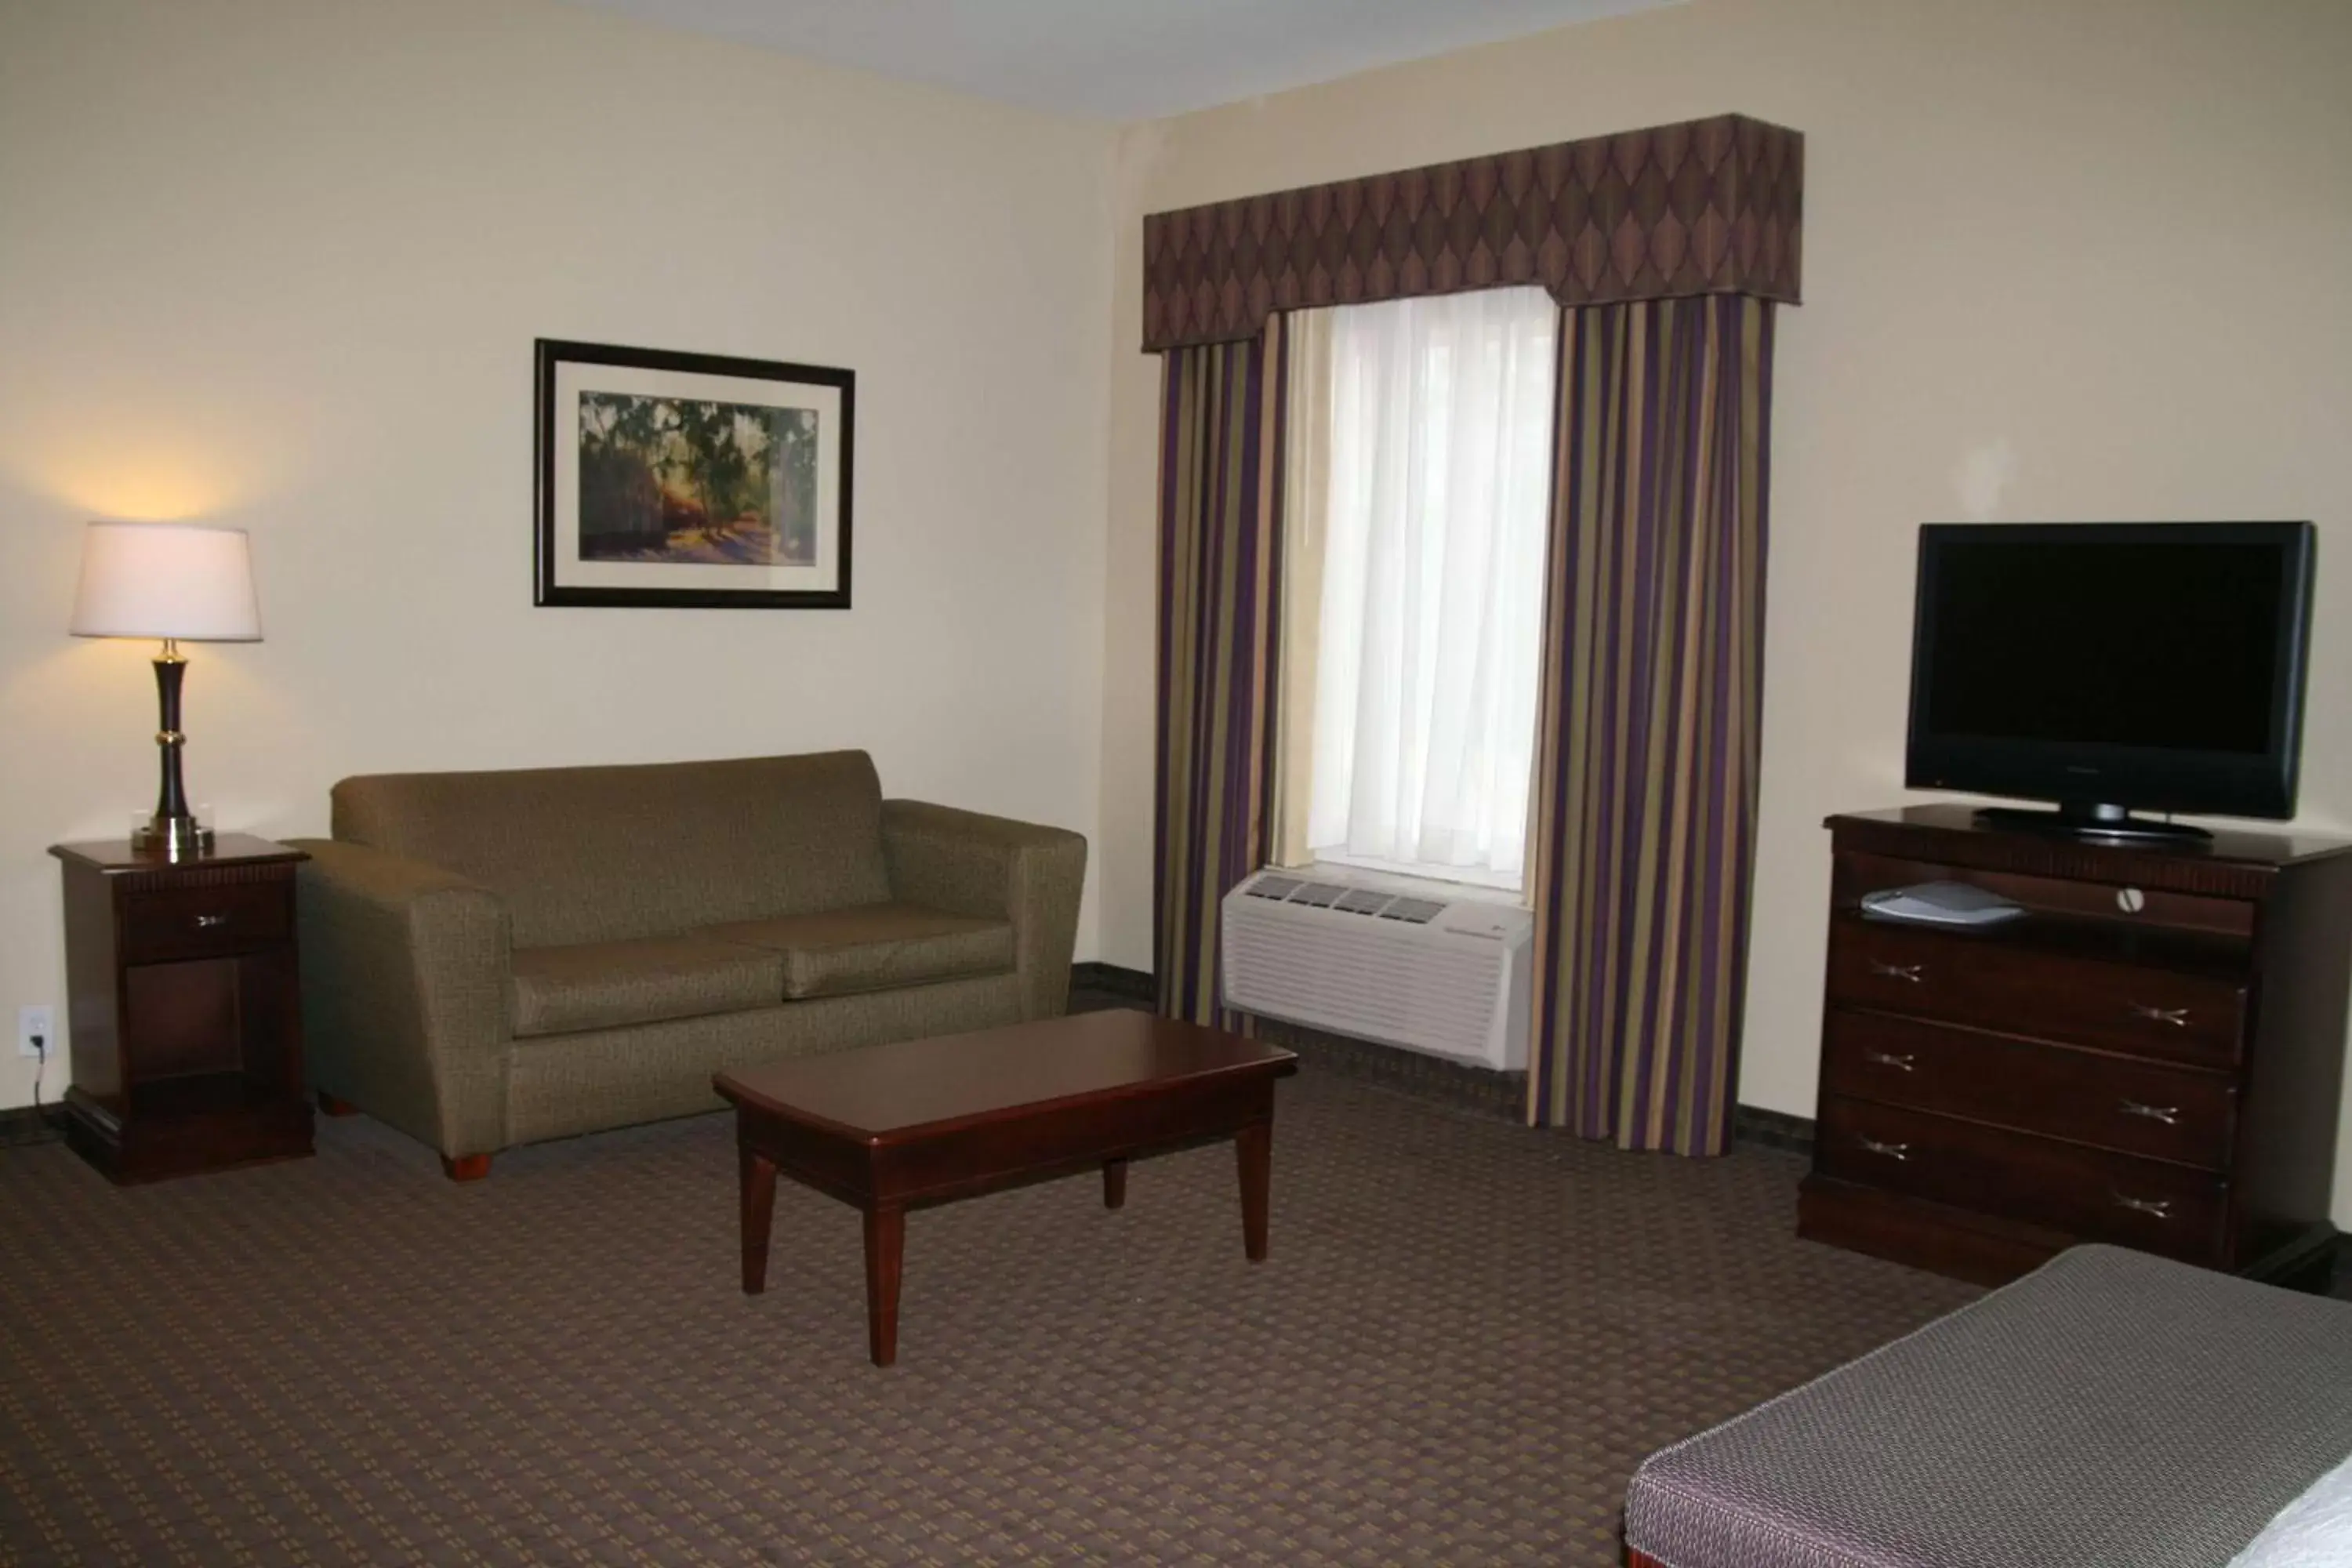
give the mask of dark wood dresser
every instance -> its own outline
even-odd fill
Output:
[[[1800,1199],[1800,1235],[1985,1283],[2003,1283],[2077,1241],[2110,1242],[2284,1283],[2325,1289],[2336,1232],[2328,1222],[2352,966],[2352,843],[2291,833],[2222,832],[2208,844],[2125,847],[1979,826],[1968,806],[1937,805],[1830,817],[1834,863],[1815,1158]],[[1864,893],[1937,879],[1977,884],[2026,906],[2029,915],[1992,927],[1957,929],[1884,922],[1860,912]]]
[[[295,872],[304,852],[251,836],[223,834],[210,852],[173,859],[120,840],[52,847],[63,868],[72,1083],[65,1097],[68,1141],[82,1155],[117,1182],[138,1182],[312,1153],[314,1120],[305,1090],[294,914]]]

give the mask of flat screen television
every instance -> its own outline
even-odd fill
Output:
[[[2058,811],[1981,813],[2006,825],[2114,837],[2198,835],[2200,830],[2134,817],[2134,811],[2285,818],[2294,814],[2315,542],[2308,522],[1931,524],[1921,527],[1906,771],[1907,785],[2057,802]]]

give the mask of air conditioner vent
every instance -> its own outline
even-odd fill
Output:
[[[1446,900],[1360,885],[1262,872],[1238,886],[1222,903],[1221,970],[1224,1005],[1238,1010],[1507,1070],[1524,1069],[1528,1056],[1530,912],[1485,900]]]

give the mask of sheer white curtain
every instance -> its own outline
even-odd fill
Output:
[[[1284,714],[1285,767],[1306,772],[1286,787],[1285,847],[1318,858],[1517,888],[1522,879],[1538,691],[1558,306],[1541,289],[1484,291],[1332,310],[1301,342],[1328,381],[1296,406],[1309,424],[1296,455],[1314,471],[1293,476],[1295,572],[1311,624],[1312,662],[1285,686],[1285,701],[1312,708]],[[1304,654],[1310,629],[1294,621],[1289,644]]]

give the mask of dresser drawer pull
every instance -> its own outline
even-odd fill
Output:
[[[195,925],[200,928],[208,929],[223,926],[228,923],[229,917],[222,912],[211,914],[198,914],[194,917]]]
[[[1909,1053],[1898,1054],[1874,1050],[1865,1052],[1865,1059],[1872,1064],[1886,1067],[1907,1073],[1915,1070],[1916,1055]]]
[[[1858,1135],[1857,1140],[1861,1147],[1867,1152],[1899,1162],[1908,1161],[1908,1142],[1889,1142]]]
[[[2189,1009],[2184,1007],[2168,1008],[2131,1002],[2126,1004],[2134,1016],[2148,1021],[2160,1023],[2178,1027],[2187,1027],[2189,1016]]]
[[[2120,1104],[2121,1114],[2144,1118],[2169,1126],[2179,1125],[2179,1108],[2155,1106],[2126,1099]]]
[[[2115,1201],[2119,1206],[2162,1220],[2168,1220],[2171,1217],[2172,1199],[2145,1199],[2129,1196],[2119,1193],[2112,1193]]]
[[[1916,963],[1906,965],[1890,964],[1872,958],[1868,961],[1871,973],[1879,977],[1900,980],[1916,984],[1923,981],[1923,965]]]

